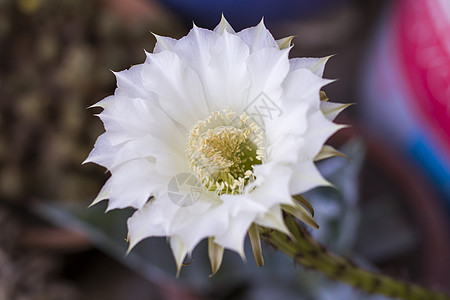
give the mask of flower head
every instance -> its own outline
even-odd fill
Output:
[[[262,23],[236,33],[223,17],[218,26],[212,31],[194,26],[188,35],[178,40],[156,35],[157,42],[153,53],[147,53],[146,62],[116,74],[117,86],[115,94],[95,104],[103,109],[99,116],[103,122],[106,130],[98,139],[86,162],[94,162],[107,168],[112,174],[92,204],[109,198],[108,210],[129,207],[138,209],[128,221],[130,249],[143,239],[156,236],[167,236],[179,269],[184,259],[202,239],[209,238],[209,251],[213,273],[219,268],[224,248],[231,249],[243,255],[244,237],[249,233],[258,263],[262,264],[257,225],[289,233],[282,216],[282,209],[314,227],[318,227],[312,216],[312,207],[300,194],[315,187],[328,184],[315,167],[314,160],[336,155],[335,151],[323,143],[341,127],[331,121],[345,106],[324,101],[320,89],[332,81],[321,78],[327,58],[288,58],[292,36],[276,41]]]

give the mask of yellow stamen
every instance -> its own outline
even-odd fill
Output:
[[[245,185],[254,179],[253,172],[253,166],[262,163],[264,156],[264,137],[262,129],[244,112],[239,116],[235,116],[235,113],[229,109],[212,112],[208,118],[197,122],[189,132],[188,143],[185,151],[188,165],[207,189],[218,194],[229,193],[231,194],[242,193]]]

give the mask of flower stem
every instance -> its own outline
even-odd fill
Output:
[[[362,269],[358,267],[351,261],[338,256],[330,252],[324,247],[312,238],[295,220],[292,216],[287,214],[285,221],[294,238],[291,238],[280,232],[266,228],[260,228],[260,232],[263,239],[268,243],[291,257],[297,262],[305,267],[319,271],[333,279],[341,281],[368,293],[375,293],[384,295],[389,297],[410,300],[450,300],[450,297],[443,294],[430,291],[420,286],[403,282],[387,276],[370,272]]]

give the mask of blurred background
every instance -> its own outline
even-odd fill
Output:
[[[126,257],[126,218],[132,214],[131,210],[114,211],[104,214],[105,202],[87,209],[108,177],[103,168],[92,164],[81,166],[103,128],[100,120],[93,116],[99,110],[86,108],[114,92],[115,78],[110,70],[119,71],[144,61],[144,49],[151,52],[155,41],[150,32],[177,38],[186,35],[193,23],[211,29],[219,22],[222,11],[236,30],[256,25],[262,17],[275,38],[296,35],[291,57],[336,55],[328,63],[324,76],[340,79],[324,89],[332,101],[357,103],[338,117],[338,122],[352,124],[329,141],[352,159],[334,158],[320,164],[321,170],[339,189],[321,188],[308,192],[321,228],[311,234],[335,252],[351,258],[364,267],[450,293],[450,2],[443,0],[302,0],[292,1],[246,0],[242,1],[172,0],[0,0],[0,299],[273,299],[385,299],[361,293],[294,264],[289,258],[269,247],[263,247],[266,265],[258,269],[247,244],[247,262],[243,262],[237,254],[226,252],[222,269],[211,279],[205,244],[201,244],[182,270],[180,279],[175,279],[175,265],[165,239],[149,239],[140,244]]]

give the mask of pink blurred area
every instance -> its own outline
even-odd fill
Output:
[[[364,70],[364,87],[362,91],[362,108],[365,124],[387,142],[400,149],[403,153],[420,166],[423,172],[432,180],[443,196],[442,207],[450,213],[450,66],[450,2],[437,0],[415,1],[402,0],[392,4],[380,23],[377,34],[372,40],[372,46],[366,59],[367,66]]]

